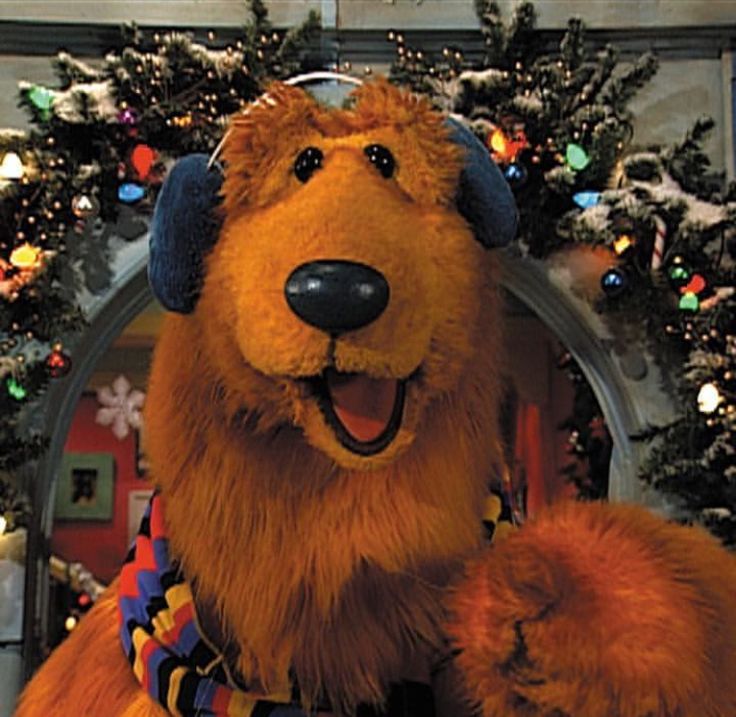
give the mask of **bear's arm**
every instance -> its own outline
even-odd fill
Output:
[[[571,503],[551,507],[505,539],[497,543],[467,568],[467,579],[452,593],[450,609],[454,616],[449,630],[459,651],[457,661],[470,694],[482,707],[483,717],[515,717],[558,714],[573,717],[673,717],[734,717],[736,706],[736,558],[702,530],[670,524],[639,506]]]

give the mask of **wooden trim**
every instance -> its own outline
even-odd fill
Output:
[[[149,0],[107,0],[100,2],[85,0],[35,0],[26,3],[0,2],[0,20],[10,20],[116,24],[134,21],[140,24],[176,26],[188,25],[213,26],[242,24],[249,18],[244,0],[166,0],[160,3]],[[392,27],[408,30],[432,27],[450,29],[474,29],[478,25],[471,0],[394,0],[390,2],[375,0],[272,0],[267,4],[273,24],[288,26],[298,23],[311,9],[336,17],[342,29],[363,28],[385,30]],[[706,25],[732,27],[736,16],[736,1],[728,0],[707,3],[648,0],[593,3],[588,0],[536,0],[540,29],[563,29],[569,17],[579,16],[590,25],[604,26],[608,28],[646,28],[652,31],[672,27],[691,28]],[[501,0],[502,11],[508,16],[512,5],[511,0]]]

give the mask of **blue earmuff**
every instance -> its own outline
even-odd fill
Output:
[[[202,284],[205,256],[215,244],[220,228],[215,212],[223,179],[222,169],[216,162],[210,166],[210,158],[203,154],[192,154],[182,158],[169,171],[157,200],[150,230],[148,277],[154,295],[165,308],[171,311],[186,314],[194,310]]]
[[[477,240],[487,249],[505,246],[515,238],[518,222],[518,210],[511,190],[501,171],[491,158],[487,149],[468,128],[455,119],[451,118],[446,120],[451,132],[451,140],[466,149],[465,163],[461,173],[456,200],[458,211],[468,222],[473,229]]]
[[[221,167],[204,154],[193,154],[180,159],[169,172],[158,198],[151,226],[148,273],[153,294],[167,310],[185,314],[194,311],[203,280],[204,259],[216,242],[220,227],[216,213],[223,176]],[[516,233],[518,214],[513,195],[501,172],[489,156],[489,152],[470,130],[452,117],[448,122],[452,140],[466,149],[465,165],[461,173],[456,202],[459,211],[471,226],[478,241],[486,248],[502,247],[512,241]]]

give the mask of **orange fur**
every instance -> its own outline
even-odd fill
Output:
[[[166,712],[149,698],[135,678],[120,643],[118,632],[116,584],[112,585],[64,643],[54,651],[22,695],[15,717],[101,717],[107,715],[130,717],[166,717]]]
[[[443,595],[465,559],[478,551],[485,484],[497,455],[496,417],[501,343],[493,263],[452,205],[462,157],[429,105],[378,81],[359,90],[354,107],[341,111],[322,108],[300,91],[277,85],[269,89],[270,99],[235,119],[225,147],[224,224],[208,260],[202,293],[193,315],[169,315],[156,350],[146,406],[147,444],[156,483],[164,494],[171,553],[180,560],[200,605],[212,606],[219,631],[248,683],[268,691],[282,687],[291,667],[307,704],[324,688],[337,714],[352,714],[359,702],[381,703],[389,682],[422,675],[445,647]],[[459,661],[487,717],[642,717],[734,717],[736,623],[729,603],[736,588],[732,559],[700,533],[668,526],[641,510],[575,506],[544,516],[488,553],[456,596],[454,631],[466,649]],[[27,688],[17,717],[63,714],[156,717],[163,714],[137,686],[118,642],[112,590]],[[333,339],[298,319],[285,302],[284,281],[298,265],[320,259],[350,260],[372,265],[391,285],[391,302],[376,322]],[[303,380],[330,367],[375,378],[411,378],[399,435],[386,449],[370,458],[351,453],[339,443]],[[394,179],[386,182],[367,161],[362,149],[373,142],[389,146],[398,161]],[[297,154],[310,144],[323,149],[323,165],[305,185],[291,171]],[[469,710],[440,698],[440,717],[459,717]]]
[[[270,99],[234,120],[225,149],[224,226],[207,263],[205,286],[193,316],[168,316],[154,357],[146,408],[147,444],[154,478],[164,494],[172,552],[180,558],[199,601],[215,605],[225,636],[239,648],[239,668],[249,682],[269,689],[282,684],[292,666],[307,703],[324,687],[337,713],[351,713],[360,702],[381,703],[390,682],[421,674],[444,648],[442,591],[462,559],[479,546],[483,495],[495,449],[500,312],[491,259],[453,207],[462,156],[449,140],[441,117],[425,102],[378,81],[358,90],[354,108],[337,111],[320,107],[303,92],[280,85],[269,88]],[[307,261],[326,258],[359,261],[377,268],[391,284],[391,303],[378,321],[333,340],[297,319],[285,302],[283,286],[291,270]],[[380,377],[413,378],[409,383],[402,426],[396,439],[380,454],[366,459],[341,447],[301,380],[328,367]],[[298,151],[313,144],[325,152],[323,168],[304,186],[291,171]],[[394,178],[388,182],[368,163],[362,149],[372,142],[390,147],[398,162]],[[57,677],[43,671],[39,682]]]
[[[172,546],[204,597],[215,601],[241,653],[240,668],[248,678],[279,685],[292,664],[308,699],[324,684],[333,703],[349,711],[361,701],[380,702],[389,681],[399,679],[415,651],[436,652],[442,645],[440,591],[461,558],[478,545],[481,501],[493,453],[498,355],[498,307],[489,259],[451,205],[461,160],[437,116],[423,103],[378,82],[360,91],[355,110],[336,112],[320,108],[298,91],[278,86],[270,91],[277,105],[263,104],[235,123],[225,150],[224,227],[209,260],[206,281],[194,318],[171,317],[160,341],[150,383],[147,414],[152,469],[166,496]],[[410,384],[402,429],[393,444],[373,459],[356,456],[340,446],[297,378],[320,373],[331,362],[339,371],[405,378],[421,367],[421,376]],[[286,305],[282,288],[290,272],[303,262],[327,257],[360,261],[380,269],[392,287],[390,306],[378,321],[331,344],[327,336],[300,321]],[[395,182],[386,182],[367,162],[361,148],[375,141],[392,148],[399,164]],[[289,171],[299,150],[314,143],[324,149],[324,167],[304,186]]]
[[[732,603],[736,594],[736,560],[703,531],[668,524],[639,507],[572,504],[558,505],[492,549],[469,569],[467,578],[453,598],[454,622],[451,628],[462,651],[459,659],[473,697],[482,703],[484,717],[518,717],[550,715],[581,717],[732,717],[736,712],[736,620]]]

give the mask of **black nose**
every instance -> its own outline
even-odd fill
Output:
[[[331,334],[339,334],[366,326],[378,318],[388,305],[390,291],[388,282],[380,272],[366,265],[342,260],[320,260],[301,265],[292,272],[285,284],[285,293],[287,302],[294,313],[307,323]]]

